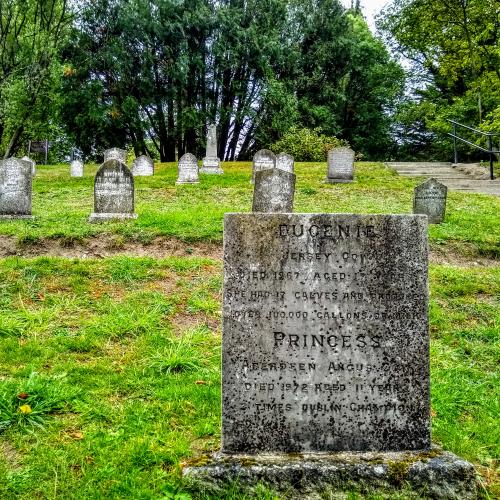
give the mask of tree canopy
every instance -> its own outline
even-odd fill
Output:
[[[98,157],[105,147],[132,147],[136,155],[145,154],[170,162],[188,151],[202,157],[208,124],[217,124],[220,156],[224,160],[247,159],[257,150],[293,137],[293,131],[309,132],[347,142],[366,159],[427,156],[442,159],[450,150],[446,137],[449,117],[488,130],[500,130],[500,52],[498,46],[499,12],[493,0],[394,0],[379,17],[378,26],[385,39],[372,35],[356,1],[348,10],[337,0],[84,0],[77,2],[57,0],[0,0],[0,154],[8,156],[21,150],[27,139],[50,138],[61,156],[76,147],[87,157]],[[402,55],[401,63],[390,53]]]
[[[450,148],[448,142],[443,140],[451,125],[445,120],[452,119],[487,130],[500,130],[500,49],[498,43],[500,31],[500,10],[495,0],[394,0],[379,18],[378,23],[389,45],[411,63],[410,72],[413,78],[413,95],[400,107],[396,121],[400,142],[405,145],[404,152],[412,156],[421,152],[442,158]]]

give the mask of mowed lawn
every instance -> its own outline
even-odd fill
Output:
[[[20,256],[0,259],[0,498],[138,498],[143,499],[234,498],[278,498],[264,488],[243,494],[235,484],[223,492],[209,493],[181,480],[182,463],[220,448],[220,365],[222,262],[217,259],[191,255],[163,258],[119,256],[101,259],[23,258],[23,249],[49,238],[64,246],[98,237],[99,233],[114,233],[125,241],[146,244],[158,237],[221,243],[223,212],[251,210],[250,163],[224,164],[224,177],[202,176],[198,186],[175,186],[175,165],[157,165],[156,177],[136,179],[137,221],[117,224],[90,225],[85,221],[92,209],[92,175],[97,167],[89,166],[83,179],[70,179],[67,166],[41,167],[34,182],[33,221],[0,222],[0,237],[15,237],[18,242]],[[430,228],[431,245],[453,255],[460,266],[430,265],[431,360],[433,441],[475,463],[481,475],[485,498],[499,496],[498,476],[500,397],[498,367],[500,356],[500,265],[500,243],[499,199],[490,196],[450,193],[446,223]],[[324,185],[325,164],[297,164],[296,212],[411,213],[413,188],[419,180],[400,178],[378,163],[357,164],[357,182],[350,185]],[[489,261],[484,267],[475,261],[482,257]]]

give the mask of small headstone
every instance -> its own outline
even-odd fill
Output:
[[[27,156],[25,156],[20,159],[30,164],[31,166],[32,177],[36,176],[36,162]]]
[[[73,160],[70,164],[70,176],[73,177],[83,177],[84,173],[84,165],[82,161],[78,160]]]
[[[276,157],[273,152],[265,149],[259,151],[255,154],[253,158],[252,173],[252,184],[254,181],[256,172],[263,170],[272,169],[276,168]]]
[[[430,448],[428,297],[427,284],[427,222],[423,216],[308,214],[226,214],[224,233],[224,305],[222,377],[223,408],[222,451],[228,453],[367,451],[421,450]]]
[[[179,159],[178,166],[178,178],[175,184],[195,184],[199,183],[198,166],[198,162],[195,156],[190,153],[186,153]]]
[[[416,214],[424,214],[428,216],[428,222],[432,224],[439,224],[443,222],[445,217],[447,194],[447,186],[439,182],[436,179],[432,178],[426,181],[415,188],[414,193],[414,199],[413,212]]]
[[[276,168],[292,173],[294,173],[294,158],[286,153],[282,152],[276,156]]]
[[[131,171],[134,176],[150,176],[154,175],[154,164],[153,160],[149,157],[145,155],[142,155],[137,158],[133,162]]]
[[[125,164],[126,164],[127,158],[127,151],[119,148],[111,148],[104,151],[104,162],[109,161],[107,160],[115,159],[120,161]]]
[[[137,214],[134,213],[134,180],[131,173],[125,164],[116,159],[112,159],[102,164],[96,175],[94,183],[94,212],[90,215],[89,222],[96,222],[114,219],[130,219],[137,218]]]
[[[332,148],[328,153],[328,170],[326,182],[329,183],[349,183],[353,181],[354,171],[354,158],[355,154],[353,150],[347,147]]]
[[[253,199],[253,212],[278,213],[289,213],[293,212],[293,206],[296,176],[292,173],[277,168],[275,169],[264,170],[258,171],[255,175],[255,183]]]
[[[0,219],[33,219],[32,212],[32,163],[14,158],[10,158],[5,160],[0,160]]]
[[[199,173],[210,174],[215,174],[219,175],[224,173],[220,165],[220,160],[217,155],[217,147],[216,126],[213,124],[208,127],[207,139],[206,154],[202,161],[202,166]]]

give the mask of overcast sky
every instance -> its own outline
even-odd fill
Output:
[[[373,32],[375,32],[375,24],[374,19],[377,14],[383,9],[383,7],[392,2],[389,0],[361,0],[361,5],[363,13],[369,25]],[[351,7],[351,0],[341,0],[342,4],[346,7]]]

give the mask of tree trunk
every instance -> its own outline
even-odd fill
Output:
[[[6,151],[4,155],[4,159],[6,159],[12,156],[17,150],[19,141],[24,130],[24,125],[20,124],[17,128],[13,134],[6,149]]]

